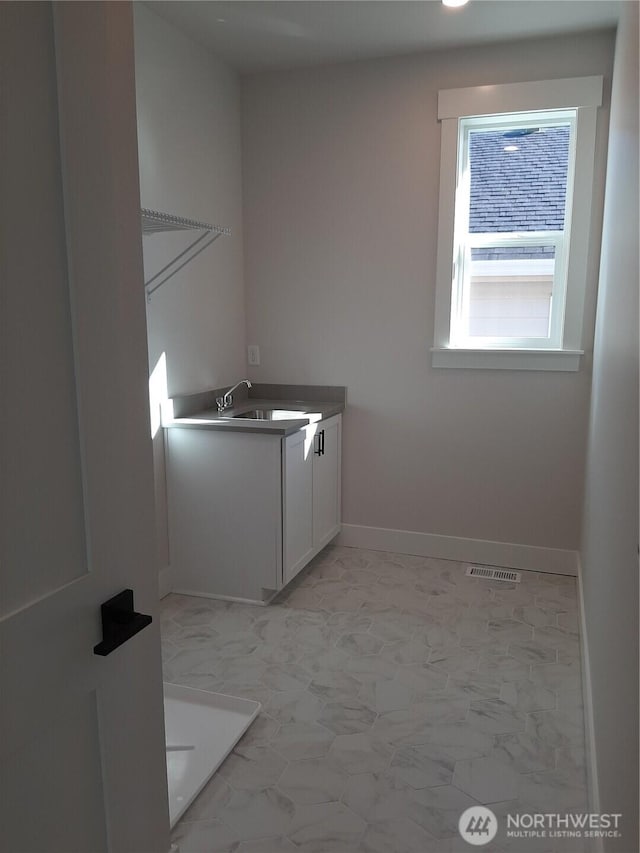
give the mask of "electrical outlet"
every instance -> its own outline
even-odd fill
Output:
[[[256,366],[260,365],[260,351],[258,345],[248,345],[248,364],[251,365]]]

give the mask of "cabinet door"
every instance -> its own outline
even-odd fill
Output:
[[[340,491],[341,481],[340,476],[341,454],[341,417],[337,416],[318,424],[319,428],[315,441],[313,460],[313,544],[315,552],[325,546],[340,530]]]
[[[283,584],[288,583],[306,564],[312,555],[313,545],[312,500],[313,492],[312,481],[313,475],[314,427],[308,427],[284,439],[283,473]]]

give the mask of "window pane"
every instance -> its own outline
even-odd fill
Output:
[[[469,337],[524,338],[545,338],[549,336],[549,327],[555,263],[555,247],[542,245],[534,246],[484,247],[471,249],[471,258],[469,284],[468,328],[467,333]]]
[[[483,233],[525,231],[554,231],[563,229],[569,152],[570,129],[568,125],[539,127],[504,128],[496,131],[472,130],[469,134],[469,155],[471,184],[470,195],[469,229],[470,233]]]

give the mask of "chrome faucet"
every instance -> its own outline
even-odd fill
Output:
[[[233,404],[233,393],[241,384],[246,384],[248,389],[252,388],[252,384],[247,378],[237,383],[232,387],[222,396],[216,398],[216,401],[219,413],[223,412]]]

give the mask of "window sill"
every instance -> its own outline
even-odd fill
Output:
[[[580,358],[585,352],[581,350],[520,349],[470,349],[433,347],[431,351],[432,355],[432,367],[437,368],[495,369],[510,370],[578,372],[580,366]]]

